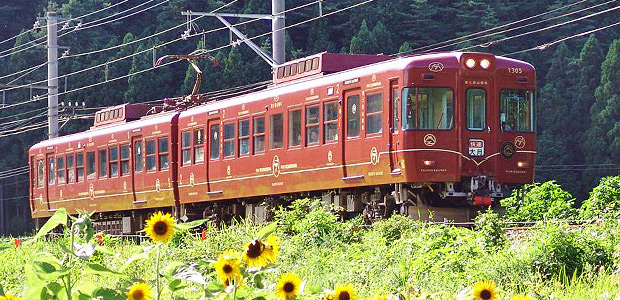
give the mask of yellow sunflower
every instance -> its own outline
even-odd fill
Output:
[[[144,300],[151,299],[151,290],[149,286],[144,282],[137,282],[132,285],[130,289],[126,294],[128,298],[128,300]]]
[[[276,263],[275,262],[280,250],[280,242],[279,238],[275,235],[270,235],[267,240],[266,247],[266,256],[270,262]]]
[[[396,299],[392,296],[390,295],[386,295],[382,294],[381,295],[377,295],[375,298],[375,300],[394,300]]]
[[[336,285],[333,299],[336,300],[353,300],[357,297],[355,297],[355,292],[354,288],[352,284],[348,284],[344,285]]]
[[[220,257],[215,263],[214,267],[218,276],[222,280],[231,280],[235,278],[240,272],[240,261],[237,257],[234,251],[227,250],[227,251],[223,253]]]
[[[163,243],[168,242],[174,233],[174,229],[175,221],[173,217],[168,213],[164,215],[160,212],[156,212],[151,218],[146,221],[145,232],[154,241]]]
[[[12,295],[12,294],[7,293],[3,296],[0,296],[0,300],[22,300],[22,298],[19,298]]]
[[[281,298],[285,300],[296,296],[299,294],[299,290],[301,283],[301,279],[295,274],[292,273],[282,274],[277,283],[276,290],[276,296]]]
[[[332,293],[328,293],[324,295],[322,299],[323,300],[334,300],[334,295]]]
[[[492,281],[488,280],[484,280],[486,281],[481,281],[476,283],[473,287],[473,294],[476,300],[492,300],[496,298],[496,294],[495,285]]]
[[[244,246],[243,259],[247,264],[247,268],[260,267],[265,266],[269,264],[271,257],[271,251],[267,250],[267,246],[259,240],[255,240],[249,243]]]
[[[532,298],[526,295],[516,295],[509,299],[512,300],[533,300]]]

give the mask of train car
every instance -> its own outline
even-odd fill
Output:
[[[184,219],[211,217],[221,220],[242,216],[265,219],[264,201],[285,201],[300,196],[319,196],[353,214],[363,213],[369,219],[384,217],[397,210],[415,216],[427,216],[431,206],[436,219],[470,220],[480,206],[487,206],[504,197],[507,189],[533,181],[536,146],[534,115],[535,69],[528,63],[486,53],[447,52],[394,58],[380,55],[355,55],[322,53],[285,63],[274,70],[273,84],[263,90],[197,105],[193,107],[146,116],[135,121],[96,126],[87,132],[42,142],[31,148],[31,171],[42,175],[42,185],[34,175],[31,200],[34,218],[48,216],[47,212],[61,205],[71,208],[89,209],[85,200],[78,197],[86,186],[65,191],[64,203],[56,195],[61,188],[48,178],[53,175],[50,157],[61,167],[57,157],[70,153],[59,144],[73,143],[95,133],[104,136],[94,147],[109,146],[109,134],[128,136],[126,143],[135,148],[132,131],[140,129],[139,140],[146,144],[166,137],[169,148],[146,148],[146,154],[138,158],[135,150],[129,151],[130,170],[134,196],[139,191],[145,198],[119,198],[112,204],[89,208],[128,222],[155,208],[173,211]],[[158,164],[153,173],[136,171],[133,163],[137,158],[147,169],[149,155]],[[169,167],[161,177],[161,155],[168,155]],[[106,182],[121,182],[109,177],[94,178],[90,186]],[[147,205],[136,206],[144,199]],[[165,198],[157,203],[156,196]]]

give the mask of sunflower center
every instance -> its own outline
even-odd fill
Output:
[[[159,235],[165,235],[168,230],[168,226],[165,222],[161,221],[158,221],[153,227],[155,233]]]
[[[139,290],[138,290],[133,293],[133,298],[137,300],[141,300],[145,298],[144,297],[143,291]]]
[[[286,282],[283,287],[283,290],[287,293],[292,293],[294,290],[295,286],[294,284],[290,282]]]
[[[492,294],[491,293],[489,290],[482,290],[480,293],[481,298],[486,300],[487,299],[491,299]]]
[[[345,291],[346,292],[341,292],[339,295],[338,300],[350,300],[351,298],[349,293]]]
[[[233,270],[232,266],[228,264],[224,265],[223,269],[224,273],[228,273],[227,274],[232,272]]]
[[[264,244],[257,240],[255,240],[255,241],[249,244],[246,254],[248,258],[256,258],[260,256],[263,252],[264,248]]]

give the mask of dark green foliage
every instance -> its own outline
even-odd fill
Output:
[[[571,194],[563,189],[556,181],[549,181],[541,184],[525,185],[526,192],[522,200],[518,195],[514,195],[501,201],[501,205],[505,208],[505,218],[509,220],[516,221],[550,220],[555,219],[570,219],[574,217],[576,212],[573,206],[575,200]]]
[[[602,178],[599,185],[593,189],[593,190],[590,194],[590,198],[584,201],[581,207],[580,212],[581,217],[586,219],[589,218],[602,218],[617,219],[620,213],[620,176],[613,177],[608,177]]]

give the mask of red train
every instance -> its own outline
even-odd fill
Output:
[[[264,201],[318,195],[352,213],[364,212],[370,218],[389,214],[396,209],[415,216],[427,214],[427,207],[444,207],[434,218],[469,219],[479,205],[488,205],[503,197],[507,188],[532,182],[536,152],[534,114],[535,69],[529,63],[485,53],[448,52],[395,58],[379,55],[354,55],[322,53],[282,64],[274,72],[273,84],[261,90],[182,109],[169,110],[142,104],[126,104],[104,109],[96,113],[94,125],[87,131],[40,142],[30,149],[30,203],[34,219],[46,218],[62,206],[74,214],[78,209],[97,212],[98,225],[111,232],[132,232],[138,230],[147,215],[154,210],[172,211],[183,220],[213,216],[224,219],[236,216],[264,218]]]

